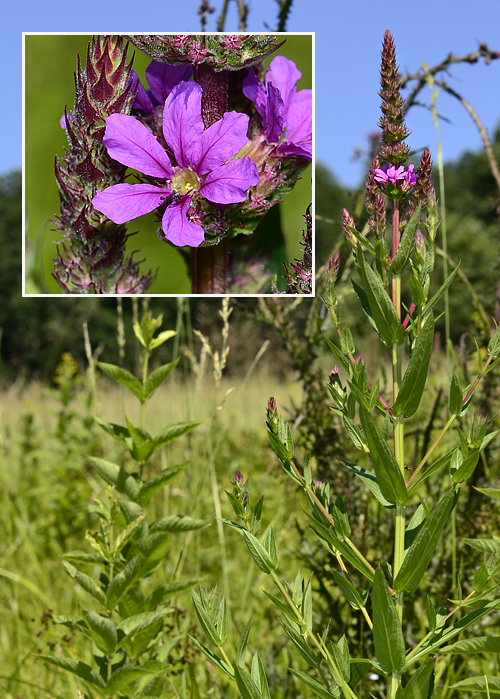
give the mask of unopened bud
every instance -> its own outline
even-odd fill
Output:
[[[426,254],[426,243],[425,238],[418,228],[415,237],[415,259],[418,265],[424,265]]]
[[[354,220],[350,213],[344,208],[342,211],[342,225],[344,233],[351,249],[354,253],[356,250],[358,245],[358,241],[356,237],[351,229],[355,229],[355,225]]]

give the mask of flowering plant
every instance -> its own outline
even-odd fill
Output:
[[[123,247],[128,237],[124,223],[155,210],[161,222],[157,238],[179,247],[190,247],[193,293],[225,292],[228,279],[228,249],[235,236],[252,234],[265,213],[293,188],[299,176],[312,160],[312,90],[295,90],[301,74],[292,61],[278,55],[265,73],[261,62],[284,43],[271,36],[194,35],[156,36],[144,35],[126,37],[154,59],[146,71],[149,92],[126,62],[127,48],[123,37],[96,37],[89,48],[85,70],[78,66],[77,94],[73,110],[64,114],[61,122],[71,144],[64,161],[57,161],[56,172],[62,203],[61,214],[56,223],[63,236],[55,266],[55,276],[65,293],[145,293],[154,274],[140,275],[138,265],[130,261],[124,269]],[[139,182],[131,184],[127,180],[126,166],[135,169]],[[110,235],[114,235],[115,245],[110,249]]]

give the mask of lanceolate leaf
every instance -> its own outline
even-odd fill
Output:
[[[106,594],[106,605],[108,610],[112,610],[120,600],[132,584],[139,574],[141,569],[141,565],[139,557],[135,555],[127,564],[123,570],[112,579],[108,586]]]
[[[495,332],[489,341],[487,349],[488,355],[493,356],[497,356],[500,352],[500,326]]]
[[[383,285],[378,276],[366,262],[361,254],[359,269],[370,308],[371,314],[380,337],[386,346],[391,347],[393,343],[402,344],[404,340],[404,332],[394,306]]]
[[[404,479],[396,460],[387,442],[369,412],[360,404],[359,413],[361,422],[370,450],[370,456],[374,466],[377,478],[377,482],[384,497],[389,503],[400,503],[404,505],[408,504],[409,498]]]
[[[455,689],[467,691],[480,691],[484,693],[486,692],[486,684],[487,682],[490,697],[498,697],[500,694],[500,677],[487,676],[483,675],[478,677],[470,677],[455,684],[450,687],[451,689]],[[483,696],[487,696],[487,694],[483,694]]]
[[[317,657],[317,653],[313,649],[309,647],[303,637],[291,626],[279,618],[279,621],[285,632],[289,637],[297,648],[302,656],[310,666],[316,668],[322,659]]]
[[[459,415],[462,411],[463,405],[463,396],[459,381],[456,375],[454,373],[452,379],[450,388],[449,399],[449,409],[451,414]]]
[[[500,598],[496,598],[481,607],[470,612],[449,627],[442,630],[442,627],[438,626],[436,628],[439,633],[418,649],[408,660],[408,664],[412,663],[419,659],[428,655],[433,652],[470,626],[475,623],[488,614],[500,604]]]
[[[38,658],[74,674],[75,674],[88,684],[96,689],[102,696],[105,685],[104,681],[98,673],[92,668],[86,664],[75,659],[61,658],[43,655],[37,655]]]
[[[111,364],[101,362],[97,362],[97,366],[109,376],[124,386],[135,395],[138,397],[141,402],[144,402],[143,388],[141,382],[132,374],[126,370],[118,366]]]
[[[336,699],[336,696],[333,694],[325,687],[316,680],[308,675],[304,671],[299,671],[289,668],[290,672],[299,679],[305,684],[318,696],[322,699]]]
[[[444,647],[440,649],[440,653],[464,654],[475,653],[500,653],[500,636],[482,636],[480,637],[466,639]]]
[[[394,588],[395,592],[405,591],[411,593],[417,588],[431,560],[442,533],[447,520],[453,508],[456,495],[454,491],[449,491],[438,504],[423,524],[408,550],[394,582]]]
[[[383,497],[375,475],[363,468],[345,461],[338,459],[340,462],[359,477],[360,477],[378,501],[386,508],[394,508],[395,504],[390,502]]]
[[[327,549],[332,552],[336,549],[347,560],[360,572],[371,581],[373,580],[374,570],[366,559],[362,556],[360,552],[354,549],[350,544],[349,540],[342,540],[335,534],[333,530],[326,527],[318,520],[310,514],[306,513],[311,522],[312,529],[318,538]]]
[[[417,410],[424,391],[433,344],[434,336],[434,322],[432,313],[428,318],[419,335],[415,343],[408,366],[404,375],[398,395],[393,407],[393,415],[396,417],[400,415],[407,418],[413,415]]]
[[[62,564],[64,569],[86,592],[92,596],[104,607],[106,603],[106,598],[104,593],[94,580],[93,578],[80,572],[72,565],[64,561]]]
[[[154,440],[156,450],[190,431],[199,425],[204,420],[199,420],[195,421],[181,422],[168,426],[155,435]]]
[[[193,518],[186,516],[170,515],[153,523],[150,527],[150,532],[153,533],[157,531],[174,533],[179,532],[183,532],[196,530],[208,527],[210,523],[203,520]]]
[[[500,500],[500,489],[490,488],[478,488],[474,486],[475,489],[482,494],[495,499]]]
[[[416,672],[411,678],[404,689],[399,699],[428,699],[432,696],[433,682],[433,674],[435,663],[435,659],[429,658]]]
[[[117,465],[107,461],[94,457],[88,456],[87,459],[101,476],[109,483],[115,486],[119,492],[128,496],[133,502],[138,502],[140,486],[137,480]]]
[[[388,674],[395,672],[401,674],[405,665],[405,650],[403,634],[394,602],[391,595],[384,574],[379,566],[374,575],[372,596],[373,608],[373,637],[376,657],[383,671]]]
[[[456,268],[452,271],[448,277],[443,283],[436,293],[425,306],[423,314],[424,320],[437,302],[441,299],[444,294],[446,290],[450,285],[458,271],[460,264],[458,264]]]
[[[338,362],[349,375],[352,373],[352,368],[350,363],[337,346],[325,335],[324,337],[329,347],[335,356]]]
[[[93,638],[100,650],[107,655],[111,655],[115,652],[118,641],[117,629],[115,624],[111,619],[102,616],[91,610],[84,613],[90,628],[93,633]]]
[[[259,689],[255,683],[245,671],[244,669],[236,665],[234,669],[235,677],[237,685],[243,699],[261,699]]]
[[[172,480],[190,464],[190,460],[183,463],[169,467],[165,469],[155,476],[149,479],[143,483],[138,496],[138,501],[140,505],[146,505],[153,495],[160,490]]]
[[[269,554],[265,547],[260,543],[258,539],[249,532],[245,530],[243,533],[248,549],[257,565],[264,573],[269,573],[277,568],[277,559],[271,554]]]
[[[260,699],[271,699],[267,679],[262,661],[258,653],[253,656],[251,671],[251,677],[259,692]]]
[[[134,681],[148,675],[157,674],[168,671],[169,665],[158,661],[148,661],[140,666],[135,666],[131,664],[126,664],[114,671],[110,679],[106,685],[106,692],[111,696]]]
[[[245,653],[247,645],[251,624],[253,618],[250,618],[245,627],[240,637],[238,644],[236,662],[238,666],[243,667],[245,666]]]
[[[482,552],[490,554],[500,554],[500,538],[498,539],[463,539],[464,542],[473,548]]]
[[[198,649],[217,667],[225,674],[232,679],[234,679],[234,674],[232,673],[230,668],[224,660],[223,660],[207,647],[196,639],[188,634],[188,636]]]
[[[166,379],[172,372],[175,368],[179,360],[179,358],[172,362],[161,366],[149,374],[146,380],[144,388],[144,401],[148,400],[153,395],[157,389]]]
[[[135,427],[126,417],[128,432],[132,441],[132,445],[131,454],[135,460],[141,463],[145,463],[148,459],[155,449],[155,444],[151,436],[144,430]]]
[[[338,586],[341,588],[342,592],[352,607],[358,610],[366,606],[365,605],[359,593],[349,579],[336,570],[332,570],[332,574]]]
[[[397,252],[391,264],[391,269],[394,274],[398,275],[402,273],[407,263],[413,247],[415,238],[415,233],[419,222],[421,210],[421,205],[419,205],[411,217],[401,237]]]

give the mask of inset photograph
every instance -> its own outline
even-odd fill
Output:
[[[24,34],[24,190],[25,198],[23,295],[234,295],[314,294],[313,263],[313,34],[197,34],[133,35]]]

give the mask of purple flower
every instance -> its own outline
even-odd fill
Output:
[[[243,91],[246,97],[254,102],[256,108],[262,119],[262,123],[266,130],[266,136],[269,143],[280,143],[278,153],[285,155],[298,155],[310,161],[312,160],[312,90],[306,90],[296,91],[296,83],[302,76],[294,62],[282,56],[277,56],[271,63],[267,71],[264,84],[257,79],[253,68],[248,68],[248,74],[243,83]]]
[[[123,223],[152,211],[168,201],[162,220],[162,226],[166,239],[176,245],[197,247],[205,240],[203,227],[189,220],[188,215],[193,200],[202,198],[217,204],[230,204],[245,201],[248,189],[260,182],[257,167],[249,157],[231,160],[247,142],[248,116],[234,112],[225,113],[222,119],[205,129],[201,113],[202,88],[197,82],[180,82],[166,99],[163,115],[163,136],[174,154],[177,165],[173,166],[166,151],[147,128],[133,117],[115,113],[106,119],[106,130],[103,140],[110,156],[120,162],[160,181],[158,185],[146,183],[112,185],[92,198],[94,207],[116,223]]]
[[[150,90],[146,91],[144,87],[139,81],[138,75],[134,72],[132,73],[133,89],[138,85],[138,91],[134,102],[133,107],[139,111],[149,114],[153,113],[155,108],[161,104],[164,104],[166,99],[174,87],[182,81],[188,81],[192,74],[192,67],[187,65],[172,65],[156,61],[152,61],[146,70],[145,74]]]
[[[410,164],[407,172],[402,165],[397,168],[389,163],[385,163],[381,168],[377,168],[375,171],[374,179],[384,184],[391,183],[395,185],[406,182],[408,186],[413,186],[416,184],[418,176],[414,171],[414,165]]]

